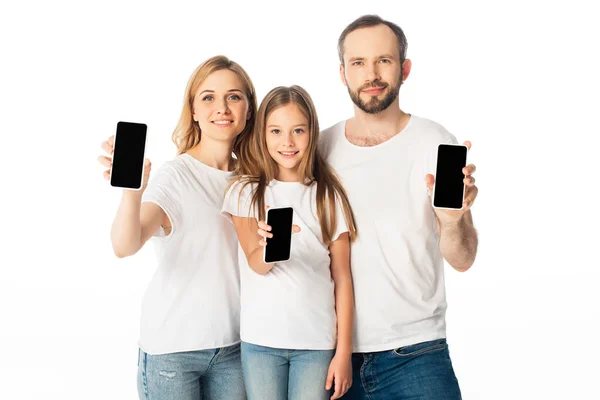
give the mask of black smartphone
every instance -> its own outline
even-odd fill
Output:
[[[144,163],[147,133],[147,124],[118,121],[114,142],[112,165],[110,175],[110,186],[134,190],[140,190],[142,186],[144,169]]]
[[[437,152],[437,161],[432,203],[434,207],[445,209],[461,209],[464,200],[465,186],[463,181],[465,176],[462,170],[466,165],[468,148],[464,145],[452,144],[439,144]]]
[[[291,244],[293,221],[293,207],[282,207],[280,208],[268,208],[266,214],[266,221],[267,225],[271,226],[271,232],[274,237],[266,239],[267,244],[264,249],[264,256],[263,261],[267,263],[284,262],[290,260],[291,248]]]

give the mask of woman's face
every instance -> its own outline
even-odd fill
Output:
[[[251,110],[249,110],[249,101],[245,93],[245,87],[242,81],[236,73],[230,70],[225,69],[211,73],[200,86],[194,96],[193,105],[193,119],[199,124],[203,137],[209,137],[214,140],[223,141],[232,141],[238,134],[242,132],[251,116]]]

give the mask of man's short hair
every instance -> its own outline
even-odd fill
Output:
[[[341,64],[344,65],[343,53],[344,55],[344,43],[348,34],[358,29],[368,27],[376,26],[382,24],[388,26],[394,33],[397,39],[400,59],[401,64],[406,59],[407,43],[406,37],[402,29],[397,25],[389,21],[383,19],[377,15],[364,15],[355,20],[346,27],[341,34],[338,40],[338,53]]]

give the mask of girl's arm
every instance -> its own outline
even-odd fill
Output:
[[[274,263],[267,264],[263,262],[263,249],[266,244],[263,237],[259,233],[259,226],[257,220],[254,218],[232,216],[233,223],[241,246],[247,259],[250,268],[260,275],[265,275],[274,267]],[[267,234],[272,236],[270,233]]]
[[[335,286],[335,304],[337,319],[337,345],[335,355],[330,365],[326,386],[326,390],[330,390],[334,383],[336,391],[330,399],[336,399],[344,395],[352,384],[352,346],[354,303],[353,286],[350,265],[350,245],[348,232],[344,232],[329,247],[331,260],[331,271]]]

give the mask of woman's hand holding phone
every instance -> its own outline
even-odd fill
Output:
[[[103,151],[110,156],[101,155],[97,158],[101,165],[102,165],[108,169],[103,172],[103,176],[105,180],[110,180],[111,174],[112,161],[112,157],[114,150],[114,142],[115,136],[113,135],[103,142],[101,146]],[[146,187],[148,182],[151,168],[151,163],[149,159],[145,158],[144,161],[144,170],[142,186],[141,190],[143,191]]]

